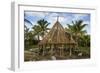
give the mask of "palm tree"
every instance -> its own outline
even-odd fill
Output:
[[[30,21],[25,17],[27,16],[25,12],[24,14],[24,22],[26,22],[30,24],[30,25],[34,25],[30,22],[32,21]]]
[[[32,33],[26,25],[24,23],[24,36],[25,48],[29,48],[29,45],[33,43],[32,42],[33,37]],[[24,22],[27,23],[32,26],[33,25],[30,20],[29,20],[25,17],[27,16],[25,12],[24,14]]]
[[[24,44],[26,50],[26,48],[29,49],[29,45],[33,44],[32,43],[33,35],[32,37],[32,32],[28,30],[30,29],[25,26],[24,27],[24,40],[25,44],[24,42],[25,46]]]
[[[38,38],[38,43],[40,40],[40,36],[39,38],[41,30],[41,29],[38,25],[34,25],[32,28],[33,29],[33,33],[34,37],[36,34]]]
[[[79,37],[82,37],[86,32],[87,31],[83,29],[85,28],[87,24],[83,24],[83,20],[79,20],[77,21],[72,21],[72,26],[71,24],[67,24],[68,26],[67,32],[68,30],[72,35],[77,43],[77,47],[78,45],[79,41],[78,43]]]
[[[28,32],[29,34],[29,29],[24,23],[24,31],[25,39],[29,40],[27,39],[29,39]],[[30,21],[25,17],[27,16],[25,12],[24,14],[24,22],[29,23],[31,25],[32,25],[31,21]]]
[[[49,22],[44,19],[40,19],[42,20],[38,20],[37,23],[39,25],[34,25],[34,27],[32,27],[34,31],[34,35],[37,35],[38,37],[38,42],[40,40],[39,37],[40,36],[42,36],[43,39],[44,35],[48,32],[46,31],[50,29],[48,28],[47,28],[50,23],[47,23]]]
[[[72,21],[72,24],[67,24],[68,26],[68,28],[66,28],[66,31],[69,31],[71,35],[75,40],[76,43],[77,41],[77,49],[79,46],[79,41],[80,37],[82,37],[86,32],[87,31],[83,29],[85,28],[87,24],[83,24],[83,20],[78,20],[76,21]],[[70,57],[72,53],[71,48],[70,47]]]
[[[47,30],[49,30],[49,28],[47,28],[50,23],[47,23],[49,22],[44,19],[40,19],[42,20],[37,21],[38,26],[40,29],[40,33],[43,39],[44,36],[46,32],[47,34]]]
[[[85,47],[90,47],[90,35],[84,35],[82,38],[82,39],[84,43],[83,43]]]

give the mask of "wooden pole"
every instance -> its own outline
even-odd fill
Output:
[[[69,48],[70,48],[70,51],[69,56],[72,56],[72,51],[71,44]]]
[[[53,54],[53,45],[51,45],[51,57]]]
[[[60,51],[60,58],[62,55],[62,46],[61,44]]]
[[[63,53],[64,45],[62,43],[61,54],[62,57]]]
[[[44,55],[44,44],[42,49],[43,51],[43,57]]]
[[[50,45],[49,54],[51,54],[51,43]]]
[[[60,57],[61,55],[61,47],[60,49]]]
[[[40,45],[38,45],[38,56],[40,53]]]

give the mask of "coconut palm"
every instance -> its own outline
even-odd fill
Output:
[[[34,36],[37,35],[38,39],[38,43],[40,40],[40,36],[39,38],[41,30],[39,26],[37,25],[35,25],[32,27]]]
[[[44,35],[48,32],[46,31],[50,29],[48,28],[47,28],[50,23],[49,23],[44,19],[40,19],[42,20],[38,20],[37,23],[39,25],[35,25],[32,27],[34,31],[33,33],[35,33],[33,34],[38,36],[38,42],[40,40],[39,37],[40,35],[43,39]]]
[[[24,13],[24,22],[29,23],[31,26],[32,24],[32,22],[25,17],[27,16],[26,13]]]
[[[83,45],[86,47],[90,47],[90,35],[85,35],[82,37],[83,43]]]
[[[33,44],[32,43],[33,35],[32,37],[32,32],[28,30],[30,29],[25,26],[24,27],[24,38],[25,44],[24,42],[25,46],[24,44],[25,48],[29,48],[29,45]]]
[[[32,33],[29,29],[25,23],[24,26],[24,38],[25,44],[25,48],[30,48],[28,47],[31,43],[32,45],[32,40],[33,38]],[[24,13],[24,22],[27,23],[29,24],[27,25],[31,25],[32,27],[32,25],[31,21],[26,18],[27,14],[26,16],[26,13]]]
[[[83,24],[83,20],[80,20],[76,21],[72,21],[72,26],[71,24],[67,24],[68,26],[67,32],[68,30],[72,35],[77,43],[77,46],[79,42],[78,41],[80,36],[81,38],[83,34],[84,35],[86,32],[87,31],[83,29],[85,28],[87,24]]]
[[[40,32],[43,39],[44,36],[46,32],[47,34],[47,30],[49,30],[49,28],[47,28],[50,23],[47,23],[49,22],[44,19],[40,19],[42,20],[37,21],[38,27],[40,28]]]

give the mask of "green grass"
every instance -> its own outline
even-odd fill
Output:
[[[90,47],[80,47],[75,50],[77,51],[84,52],[88,54],[89,52],[90,54]]]
[[[61,58],[58,54],[57,56],[57,58],[56,56],[57,60],[62,60],[66,59],[64,60],[69,59],[81,59],[90,58],[90,48],[88,47],[78,47],[80,48],[73,49],[72,54],[72,56],[69,56],[69,51],[65,51],[63,52],[63,56]],[[47,52],[47,54],[43,56],[41,55],[37,55],[33,57],[32,52],[31,53],[28,49],[27,51],[29,52],[26,52],[24,56],[26,62],[27,61],[31,60],[34,61],[38,61],[47,60],[51,60],[51,56],[50,53]],[[32,49],[36,49],[37,47],[38,46],[33,46],[35,45],[31,46]],[[82,53],[82,56],[78,56],[79,53]]]
[[[25,50],[34,49],[34,48],[38,48],[38,45],[31,45],[26,47],[25,46]]]

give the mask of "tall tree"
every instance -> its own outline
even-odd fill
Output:
[[[25,23],[24,26],[24,38],[25,46],[24,44],[25,48],[28,48],[29,50],[29,47],[32,43],[33,37],[32,33],[29,29]],[[27,16],[25,12],[24,15],[24,22],[27,23],[32,26],[32,25],[31,21],[26,18]]]
[[[38,27],[39,27],[41,31],[39,32],[41,32],[41,36],[44,37],[45,33],[47,33],[47,30],[49,30],[48,25],[51,23],[47,23],[49,22],[44,19],[40,19],[42,20],[37,21]]]
[[[41,29],[38,25],[34,25],[32,28],[33,30],[33,34],[35,37],[35,34],[38,38],[38,43],[40,40],[40,36],[39,38],[41,30]]]
[[[35,25],[32,27],[34,31],[34,34],[38,36],[38,40],[40,40],[39,37],[40,35],[43,39],[44,35],[48,32],[46,31],[49,30],[48,25],[51,23],[47,23],[49,22],[44,19],[40,19],[42,20],[38,20],[37,23],[39,25]]]
[[[90,35],[85,35],[82,37],[83,43],[83,45],[86,47],[90,47]]]
[[[76,43],[77,41],[77,46],[79,42],[78,41],[80,36],[81,38],[83,34],[84,35],[86,32],[87,31],[83,28],[85,28],[87,24],[83,24],[83,20],[78,20],[76,21],[72,21],[72,25],[70,24],[66,24],[68,25],[68,29],[67,29],[72,35],[75,39]]]
[[[31,26],[32,24],[32,22],[26,18],[27,16],[25,12],[24,14],[24,22],[26,22],[30,24]]]

